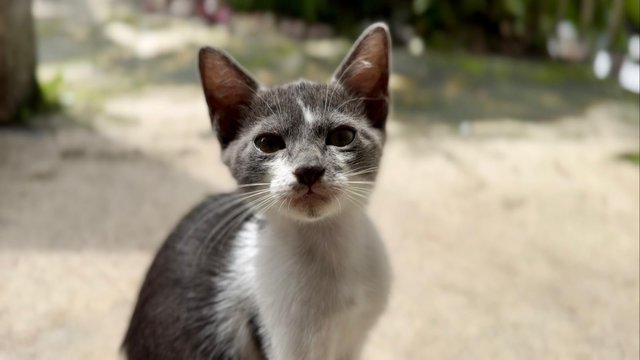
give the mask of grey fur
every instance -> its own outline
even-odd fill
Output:
[[[252,101],[251,112],[247,113],[246,123],[237,139],[224,150],[223,157],[239,184],[255,183],[265,181],[269,166],[274,156],[254,151],[253,138],[262,133],[274,133],[283,135],[287,148],[279,156],[291,161],[293,167],[305,164],[316,163],[327,168],[327,177],[352,169],[373,167],[378,164],[381,156],[384,134],[382,130],[371,127],[363,113],[364,102],[357,100],[339,84],[318,84],[305,81],[300,81],[293,84],[261,91],[258,98]],[[358,135],[352,144],[344,148],[329,147],[324,143],[329,131],[341,125],[348,125],[354,128]],[[317,123],[311,124],[306,123],[298,102],[302,102],[315,114]],[[337,157],[337,153],[352,154],[348,161],[342,162]],[[375,172],[362,175],[368,180],[375,180]]]
[[[211,119],[222,148],[222,157],[240,186],[239,192],[207,198],[181,221],[157,254],[144,282],[123,345],[124,352],[130,360],[151,359],[218,359],[331,360],[356,358],[368,331],[384,307],[389,287],[389,271],[383,247],[359,202],[365,201],[376,177],[385,137],[384,128],[388,111],[389,35],[385,25],[377,24],[366,30],[336,72],[331,83],[323,84],[302,81],[273,88],[263,88],[223,51],[207,48],[200,51],[200,70]],[[254,143],[263,133],[281,136],[285,148],[272,153],[261,152]],[[352,129],[355,134],[352,143],[335,147],[327,141],[331,132],[342,128]],[[317,184],[303,184],[291,174],[304,167],[323,169]],[[339,322],[352,317],[355,325],[341,336],[334,333],[347,326]],[[291,301],[291,309],[279,307]]]

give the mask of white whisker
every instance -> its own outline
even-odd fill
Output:
[[[271,184],[269,183],[252,183],[250,184],[244,184],[238,185],[238,188],[250,187],[263,186],[267,186]]]

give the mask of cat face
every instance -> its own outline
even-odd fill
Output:
[[[376,176],[384,139],[384,128],[388,110],[389,47],[390,43],[387,27],[376,23],[365,31],[340,66],[329,84],[321,84],[304,81],[268,89],[260,88],[255,80],[223,51],[207,48],[200,51],[200,73],[212,123],[222,147],[222,156],[244,193],[245,200],[259,210],[263,210],[304,221],[312,221],[336,214],[345,209],[365,203]]]

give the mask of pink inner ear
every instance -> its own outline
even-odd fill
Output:
[[[245,102],[251,97],[254,90],[246,83],[247,79],[244,75],[232,67],[232,65],[225,59],[217,57],[213,59],[208,59],[204,65],[203,83],[204,89],[209,99],[214,101],[214,105],[220,110],[227,108],[236,106]]]
[[[376,96],[386,93],[387,80],[388,74],[388,51],[387,36],[384,31],[376,30],[365,37],[356,45],[350,60],[348,63],[344,64],[343,72],[338,80],[347,88],[357,93],[369,96]]]
[[[227,146],[235,137],[242,126],[242,119],[240,115],[244,106],[248,104],[256,93],[258,86],[257,82],[233,60],[221,50],[210,48],[202,48],[199,55],[199,64],[201,80],[211,119],[223,147]]]
[[[354,92],[366,94],[369,93],[376,85],[380,79],[381,71],[379,67],[366,60],[357,60],[345,76],[343,83]]]
[[[388,86],[390,70],[390,52],[390,40],[387,28],[383,25],[377,24],[367,29],[353,47],[350,53],[334,75],[334,80],[363,100],[365,114],[373,127],[384,130],[389,108]]]

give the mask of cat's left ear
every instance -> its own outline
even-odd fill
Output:
[[[389,100],[388,87],[390,71],[390,50],[391,42],[388,27],[383,23],[377,23],[370,26],[363,32],[333,76],[333,81],[339,83],[355,96],[364,98],[366,114],[374,127],[384,129],[389,107]]]
[[[223,149],[236,138],[243,125],[242,111],[250,104],[258,89],[258,83],[230,56],[221,50],[212,48],[202,48],[199,53],[199,70],[204,93],[209,110],[211,120]]]

